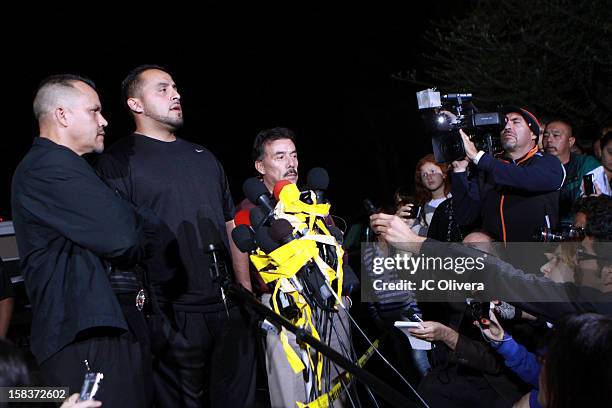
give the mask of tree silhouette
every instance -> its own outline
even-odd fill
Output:
[[[563,114],[581,126],[605,123],[612,119],[612,8],[609,0],[570,1],[566,0],[503,0],[493,1],[482,0],[472,2],[473,9],[465,11],[465,16],[436,24],[423,35],[430,48],[423,56],[423,70],[416,70],[399,78],[451,92],[460,91],[473,93],[477,103],[492,109],[498,104],[517,104],[530,107],[541,116]]]

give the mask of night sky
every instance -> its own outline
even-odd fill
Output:
[[[16,166],[28,149],[38,131],[31,112],[31,104],[38,82],[49,74],[71,72],[88,76],[96,82],[102,101],[104,114],[108,121],[106,146],[132,131],[132,122],[120,101],[120,82],[130,69],[142,63],[160,64],[169,68],[181,92],[186,124],[178,136],[204,145],[214,153],[225,167],[235,200],[242,199],[241,187],[244,179],[255,174],[251,158],[251,146],[257,131],[276,126],[290,127],[297,133],[301,181],[305,182],[308,169],[319,165],[327,169],[331,180],[329,192],[333,211],[351,221],[362,213],[361,200],[367,196],[378,202],[389,200],[397,185],[412,182],[415,162],[431,150],[430,140],[424,135],[418,114],[414,92],[423,88],[393,79],[391,75],[400,71],[420,67],[423,62],[420,56],[426,49],[421,37],[432,21],[465,12],[462,3],[444,1],[418,7],[408,1],[401,7],[388,5],[313,7],[258,2],[249,6],[215,3],[194,7],[147,6],[122,9],[100,5],[98,10],[38,9],[34,15],[24,13],[4,16],[17,22],[18,30],[2,28],[5,93],[4,125],[1,148],[2,154],[0,216],[10,220],[10,180]]]

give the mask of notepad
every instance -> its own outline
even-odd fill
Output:
[[[409,331],[410,328],[423,328],[419,322],[403,321],[397,321],[393,324],[404,333],[408,338],[412,348],[416,350],[431,350],[431,342],[414,337]]]

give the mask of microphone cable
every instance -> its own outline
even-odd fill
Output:
[[[414,388],[399,372],[380,352],[377,348],[374,348],[375,353],[391,368],[410,389],[417,397],[424,407],[429,408],[429,406],[418,393]],[[353,324],[358,330],[361,334],[366,340],[370,346],[374,346],[370,340],[357,323],[350,314],[347,314]]]

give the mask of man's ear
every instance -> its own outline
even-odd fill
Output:
[[[57,107],[54,112],[54,117],[57,122],[63,127],[67,127],[69,121],[67,117],[68,113],[66,109],[61,107]]]
[[[131,111],[135,113],[143,113],[144,110],[142,105],[140,101],[136,98],[128,98],[127,100],[127,104]]]
[[[263,161],[259,160],[256,160],[254,164],[255,169],[262,175],[266,174],[265,173],[264,164],[263,166]]]
[[[574,146],[576,140],[574,136],[570,136],[569,139],[569,144],[570,148]]]

